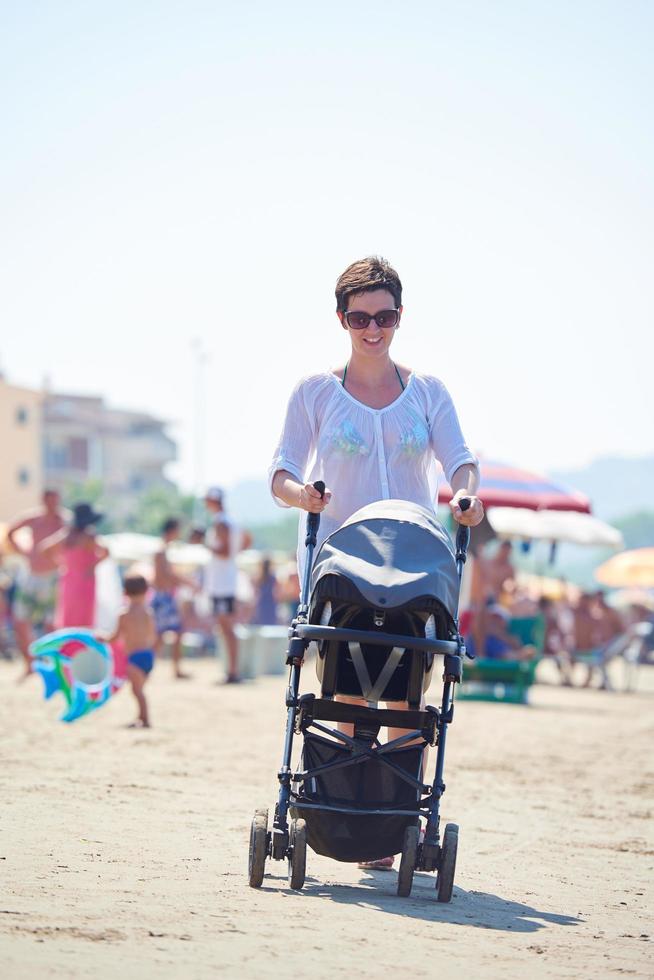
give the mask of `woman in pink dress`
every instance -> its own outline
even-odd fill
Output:
[[[55,623],[55,628],[78,627],[93,628],[95,619],[95,567],[109,555],[108,549],[98,543],[95,534],[95,526],[102,517],[88,503],[80,503],[75,506],[72,525],[43,543],[42,551],[53,556],[59,567],[58,590]]]

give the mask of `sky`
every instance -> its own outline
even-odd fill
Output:
[[[518,0],[295,3],[148,0],[0,2],[0,368],[13,384],[104,395],[112,406],[145,410],[168,420],[181,454],[170,473],[187,489],[263,476],[273,452],[288,396],[299,377],[345,363],[348,341],[334,314],[334,283],[346,265],[365,254],[382,254],[398,269],[404,285],[404,316],[392,350],[398,362],[442,379],[454,397],[468,443],[488,456],[539,470],[575,468],[605,454],[635,456],[654,453],[653,206],[654,140],[652,122],[654,5],[645,0]]]

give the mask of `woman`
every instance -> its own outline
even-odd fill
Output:
[[[483,507],[476,495],[479,477],[476,458],[466,446],[450,395],[440,380],[392,362],[389,350],[402,319],[402,288],[398,275],[386,261],[372,256],[354,263],[340,276],[336,286],[337,316],[351,343],[351,354],[345,366],[302,379],[291,395],[283,430],[269,473],[273,497],[282,506],[297,507],[304,511],[322,514],[319,543],[361,507],[379,499],[406,499],[433,510],[436,490],[435,458],[439,460],[454,494],[449,505],[455,520],[474,527],[483,518]],[[473,500],[467,512],[460,511],[459,500],[466,495]],[[312,485],[322,479],[328,488],[322,498]],[[308,475],[305,469],[313,456],[314,462]]]
[[[278,597],[278,588],[277,579],[272,568],[272,561],[268,558],[263,558],[258,575],[254,582],[256,599],[254,611],[250,621],[254,625],[276,625],[278,621],[277,611]]]
[[[343,329],[348,333],[351,349],[347,362],[341,367],[302,379],[291,395],[279,444],[270,468],[270,483],[273,496],[280,505],[322,514],[318,544],[358,509],[379,499],[405,499],[433,510],[437,489],[435,459],[439,460],[453,492],[450,508],[455,521],[474,527],[483,519],[483,507],[476,495],[479,479],[477,460],[465,443],[451,398],[440,380],[394,363],[389,351],[402,317],[402,286],[398,274],[384,259],[369,257],[351,264],[336,283],[337,316]],[[300,522],[299,562],[303,563],[304,517]],[[322,498],[312,485],[320,479],[328,486]],[[461,511],[459,502],[463,496],[471,499],[469,510]],[[365,867],[391,867],[392,857]]]
[[[92,628],[95,624],[96,585],[95,580],[95,567],[109,555],[108,549],[98,543],[95,534],[95,526],[102,517],[87,503],[75,504],[72,526],[64,529],[43,542],[41,550],[55,559],[59,567],[58,589],[55,622],[55,628],[79,627]]]

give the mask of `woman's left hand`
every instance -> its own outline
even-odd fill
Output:
[[[450,510],[455,521],[461,524],[472,527],[478,525],[482,520],[484,516],[484,508],[481,500],[477,497],[462,489],[456,492],[449,503]],[[466,498],[470,501],[470,505],[468,509],[463,512],[458,504],[462,498]]]

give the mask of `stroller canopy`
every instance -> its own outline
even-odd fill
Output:
[[[449,536],[432,512],[416,504],[400,500],[381,500],[361,508],[323,542],[314,563],[311,582],[312,592],[324,576],[335,575],[348,579],[374,608],[392,609],[423,596],[436,597],[453,619],[456,612],[459,586],[452,544]]]

